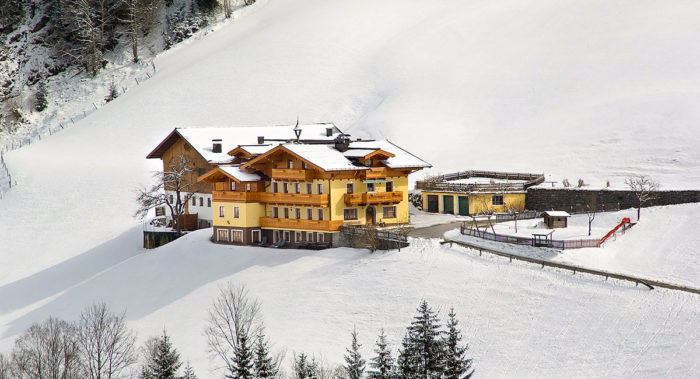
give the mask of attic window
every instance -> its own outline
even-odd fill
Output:
[[[184,150],[186,151],[190,151],[191,147],[188,143],[184,143]]]

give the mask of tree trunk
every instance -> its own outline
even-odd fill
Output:
[[[637,210],[637,219],[639,222],[641,210],[641,203]]]

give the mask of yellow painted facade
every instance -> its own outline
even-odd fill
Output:
[[[330,202],[332,211],[331,216],[331,220],[342,220],[349,225],[367,225],[367,208],[371,207],[375,209],[375,215],[376,223],[395,224],[404,224],[409,223],[408,200],[408,176],[400,177],[388,177],[385,182],[376,182],[374,190],[376,193],[386,192],[386,182],[392,182],[394,187],[392,191],[398,191],[402,192],[402,200],[396,204],[388,204],[362,205],[350,206],[345,203],[345,195],[347,191],[348,182],[354,185],[354,193],[367,193],[367,185],[363,180],[355,179],[330,180],[330,186],[331,190],[330,195]],[[344,220],[344,209],[352,208],[357,209],[357,220]],[[383,208],[396,207],[396,217],[383,217],[384,212]]]
[[[501,212],[505,212],[509,209],[515,209],[519,211],[523,211],[525,207],[525,198],[526,194],[524,192],[506,193],[458,193],[436,192],[426,192],[422,193],[423,210],[428,212],[428,195],[438,195],[438,213],[448,213],[459,214],[459,197],[468,197],[468,210],[470,215],[479,214]],[[445,197],[452,197],[453,211],[451,212],[445,210]],[[494,196],[503,196],[503,205],[493,204]]]
[[[215,201],[212,203],[213,217],[213,226],[238,227],[256,227],[260,226],[260,217],[263,217],[265,212],[265,208],[263,204],[257,203],[239,203],[231,202]],[[224,212],[224,216],[220,218],[220,207],[223,207]],[[235,213],[234,208],[238,207],[238,218],[234,217]]]

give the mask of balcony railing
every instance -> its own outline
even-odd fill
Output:
[[[273,193],[265,192],[258,195],[261,203],[279,204],[302,205],[315,206],[328,207],[329,203],[329,194],[307,194],[285,193]]]
[[[387,172],[386,168],[380,167],[382,168],[370,168],[367,170],[363,171],[364,173],[365,179],[377,179],[384,178],[387,176]]]
[[[392,192],[373,192],[369,193],[347,194],[344,195],[344,200],[347,205],[381,204],[382,203],[397,203],[403,201],[403,195],[402,191],[394,191]]]
[[[212,197],[214,201],[221,201],[244,202],[258,202],[259,198],[260,192],[249,192],[227,191],[222,191],[212,190]]]
[[[296,229],[326,231],[336,231],[343,225],[343,221],[316,220],[294,219],[275,218],[265,217],[260,217],[260,226],[264,228]]]
[[[272,169],[271,175],[272,179],[285,180],[304,181],[313,179],[313,170],[297,169]]]

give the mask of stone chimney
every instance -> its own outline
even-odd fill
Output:
[[[329,127],[327,128],[326,129],[326,136],[328,137],[332,136],[333,132],[333,129],[335,128]]]
[[[264,144],[265,140],[265,137],[263,136],[258,136],[257,139],[257,143],[260,145]]]
[[[212,139],[212,152],[215,153],[221,153],[222,151],[222,144],[221,139]]]
[[[350,142],[350,138],[347,136],[342,134],[338,136],[337,136],[334,141],[335,147],[338,151],[343,152],[347,151],[349,147]]]

